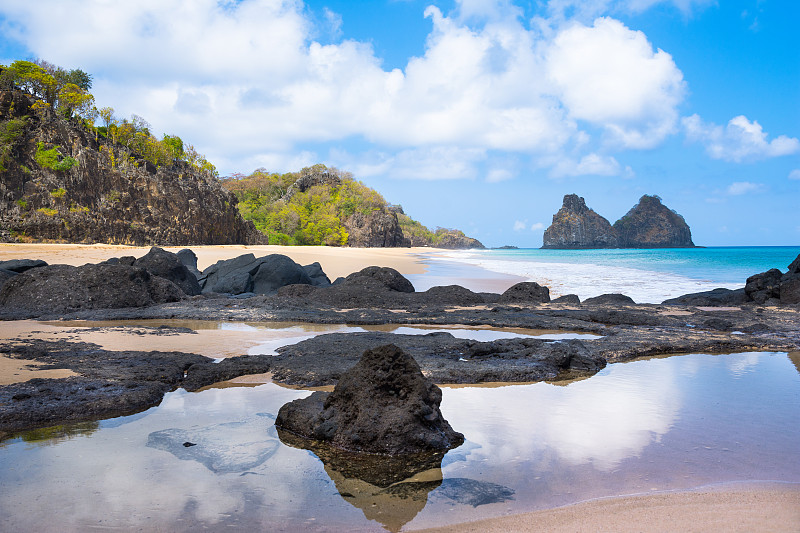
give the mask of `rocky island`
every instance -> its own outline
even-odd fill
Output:
[[[562,206],[554,216],[552,223],[544,232],[542,248],[547,249],[646,248],[681,248],[694,247],[689,227],[681,215],[663,205],[659,196],[644,195],[628,213],[612,225],[603,217],[587,206],[584,199],[574,194],[569,194],[564,197]]]

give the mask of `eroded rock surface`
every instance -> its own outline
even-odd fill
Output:
[[[552,224],[545,230],[543,238],[543,248],[569,249],[590,248],[612,248],[620,246],[617,233],[606,219],[587,207],[584,199],[574,194],[564,195],[563,205],[553,217]]]
[[[441,391],[434,383],[423,376],[415,360],[398,347],[390,344],[365,351],[358,363],[341,377],[332,393],[317,391],[309,397],[291,402],[281,407],[276,420],[276,427],[307,438],[327,442],[335,447],[351,451],[393,455],[446,450],[463,444],[463,435],[454,431],[443,417],[439,408],[441,401]]]

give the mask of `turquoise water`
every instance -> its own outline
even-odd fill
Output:
[[[702,291],[720,287],[733,289],[743,287],[748,276],[774,268],[786,271],[788,266],[800,253],[800,246],[788,247],[718,247],[681,249],[543,250],[539,249],[460,251],[444,254],[445,260],[475,265],[494,272],[508,274],[547,284],[555,295],[574,293],[584,298],[610,292],[621,292],[632,297],[638,302],[658,302],[683,294]]]

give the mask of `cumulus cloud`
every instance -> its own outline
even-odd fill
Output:
[[[682,75],[669,54],[661,50],[654,51],[643,33],[631,30],[619,21],[608,18],[598,18],[591,27],[575,24],[558,34],[549,50],[547,58],[547,71],[570,115],[574,118],[584,120],[604,128],[612,141],[628,148],[648,148],[656,145],[674,131],[677,118],[676,106],[682,101],[685,89]]]
[[[800,180],[800,169],[793,169],[789,174],[788,178],[794,180]]]
[[[536,223],[532,224],[530,228],[531,231],[539,231],[544,229],[546,225],[540,222]]]
[[[724,128],[713,123],[705,123],[698,114],[683,118],[682,122],[687,138],[691,141],[699,142],[704,145],[709,156],[715,159],[736,162],[749,161],[792,154],[800,151],[800,142],[797,138],[793,138],[782,135],[769,141],[767,133],[757,121],[750,121],[743,115],[732,118]]]
[[[619,175],[622,171],[621,165],[613,156],[602,156],[595,153],[591,153],[576,161],[568,158],[562,158],[554,165],[551,172],[551,176],[558,178],[565,177],[571,177],[588,175],[607,176],[614,176]]]
[[[484,177],[489,183],[509,179],[512,170],[501,166],[478,170],[492,151],[546,163],[554,176],[624,175],[614,156],[593,153],[602,142],[615,149],[651,148],[674,131],[677,107],[684,97],[683,76],[668,53],[653,48],[644,35],[611,18],[599,18],[590,25],[581,23],[528,27],[516,5],[506,0],[460,0],[448,14],[431,5],[423,13],[433,24],[422,55],[410,58],[403,69],[385,70],[370,43],[341,39],[342,17],[327,7],[315,15],[298,0],[249,0],[222,2],[215,0],[108,3],[100,0],[8,0],[0,6],[3,36],[21,43],[33,54],[66,67],[83,69],[95,75],[93,91],[100,105],[113,105],[123,117],[135,112],[151,121],[154,131],[182,135],[226,171],[248,171],[241,165],[289,164],[317,151],[313,143],[339,143],[355,138],[368,146],[352,159],[373,172],[388,168],[394,177],[439,179]]]
[[[513,227],[514,231],[522,231],[526,228],[527,224],[527,221],[523,221],[517,220],[516,222],[515,220]]]

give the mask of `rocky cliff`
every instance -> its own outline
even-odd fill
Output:
[[[553,217],[552,223],[544,233],[542,248],[567,249],[592,248],[614,248],[619,246],[617,233],[608,221],[593,210],[587,207],[583,198],[573,194],[564,195],[563,205]]]
[[[256,244],[266,241],[252,224],[242,219],[236,207],[237,198],[222,188],[216,178],[182,161],[158,168],[124,147],[90,131],[76,118],[67,120],[47,109],[35,106],[38,100],[20,91],[0,91],[0,241],[58,241],[139,245],[238,244]]]
[[[644,195],[632,209],[612,226],[607,220],[586,206],[584,199],[574,194],[564,196],[562,208],[553,216],[553,221],[544,234],[542,248],[561,249],[634,248],[673,248],[694,247],[689,227],[681,215],[663,205],[659,197]]]
[[[689,226],[681,215],[663,205],[659,196],[644,195],[632,209],[612,226],[617,233],[620,247],[627,248],[679,248],[694,247]]]

